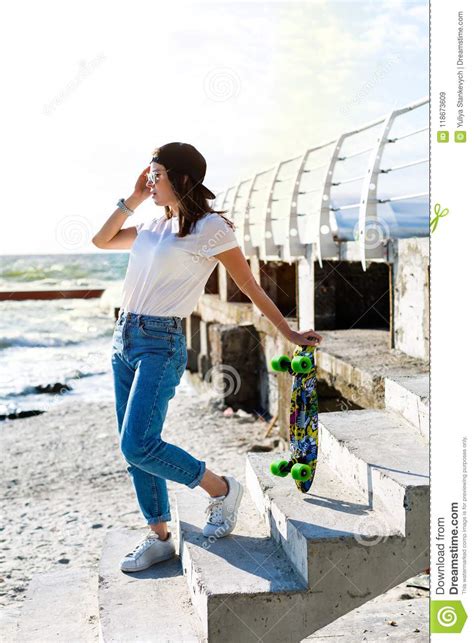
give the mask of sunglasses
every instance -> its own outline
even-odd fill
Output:
[[[146,176],[146,180],[147,184],[150,183],[153,185],[155,185],[157,177],[161,174],[163,174],[164,173],[160,170],[161,171],[152,171],[147,173]]]

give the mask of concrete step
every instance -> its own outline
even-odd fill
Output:
[[[178,557],[159,563],[143,571],[132,573],[122,572],[119,567],[120,561],[140,540],[148,530],[132,530],[122,528],[108,531],[104,541],[99,570],[99,604],[101,641],[105,643],[128,643],[135,640],[141,643],[174,642],[199,642],[204,640],[200,623],[191,604],[185,579],[182,574],[181,565]]]
[[[399,414],[407,420],[428,440],[429,434],[429,374],[420,374],[418,375],[402,376],[385,378],[385,406],[386,410],[393,411]]]
[[[269,527],[273,539],[282,546],[289,559],[308,586],[308,593],[315,597],[309,611],[313,632],[381,594],[428,566],[428,521],[418,528],[425,534],[421,544],[415,537],[404,537],[385,508],[376,509],[370,506],[365,495],[355,486],[346,485],[324,460],[319,463],[313,488],[306,495],[299,492],[291,477],[277,478],[269,473],[269,464],[280,456],[273,454],[256,454],[248,453],[246,477],[248,490]]]
[[[18,641],[17,634],[21,612],[21,603],[15,603],[10,605],[0,607],[0,630],[2,643],[15,643]]]
[[[379,601],[381,602],[370,601],[364,605],[320,630],[316,633],[305,639],[300,643],[352,643],[362,641],[371,641],[375,643],[379,643],[386,640],[395,641],[426,643],[429,639],[429,598],[413,598],[405,600]]]
[[[30,582],[21,610],[17,633],[17,641],[66,641],[70,643],[90,643],[99,641],[97,590],[97,573],[90,569],[69,569],[34,575]]]
[[[428,372],[429,366],[426,361],[390,349],[390,334],[388,330],[351,328],[343,330],[324,330],[324,342],[318,352],[318,381],[324,380],[346,398],[365,408],[384,408],[384,385],[387,377],[394,379]]]
[[[308,635],[314,631],[309,605],[318,599],[306,593],[306,585],[290,564],[280,545],[270,538],[268,529],[257,513],[247,492],[245,490],[238,516],[238,520],[233,533],[221,539],[205,538],[202,534],[202,527],[206,522],[204,510],[207,505],[207,496],[199,490],[183,489],[175,493],[176,503],[175,507],[180,536],[180,556],[194,606],[201,618],[209,642],[250,643],[255,641],[296,642],[301,640],[301,631]]]
[[[247,458],[247,467],[246,474],[247,486],[258,510],[267,524],[273,538],[282,545],[289,558],[305,582],[312,585],[320,574],[320,561],[317,553],[322,543],[337,544],[344,543],[358,549],[360,545],[378,542],[384,538],[395,537],[399,541],[403,536],[396,528],[386,512],[372,509],[363,493],[344,484],[336,473],[324,462],[319,463],[315,480],[309,493],[303,494],[298,491],[290,474],[284,478],[276,478],[269,472],[270,463],[286,454],[256,454],[248,453]]]
[[[395,526],[401,533],[412,537],[411,529],[418,529],[422,524],[427,529],[429,522],[429,453],[428,442],[403,418],[393,412],[375,409],[364,409],[347,412],[320,413],[320,455],[348,486],[355,486],[365,494],[367,504],[374,509],[383,509],[392,516]],[[425,530],[418,535],[425,539]]]

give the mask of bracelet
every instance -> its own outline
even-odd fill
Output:
[[[125,203],[125,202],[124,198],[122,198],[118,201],[117,206],[128,216],[132,216],[130,215],[134,214],[134,210],[130,209]]]

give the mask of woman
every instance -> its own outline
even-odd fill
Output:
[[[203,529],[204,536],[224,537],[233,531],[244,487],[231,476],[220,476],[206,468],[205,464],[178,446],[162,441],[161,434],[168,406],[186,366],[187,358],[186,340],[182,330],[182,319],[192,313],[215,266],[221,261],[237,285],[292,343],[314,345],[322,339],[313,329],[303,332],[293,331],[277,308],[257,283],[238,244],[231,221],[209,206],[208,200],[215,199],[215,195],[203,185],[206,169],[206,160],[193,145],[173,142],[154,150],[151,164],[140,174],[131,197],[119,200],[117,209],[92,239],[97,247],[107,249],[131,249],[122,295],[121,308],[113,334],[112,357],[116,412],[121,451],[128,464],[127,470],[132,478],[139,506],[150,529],[146,536],[121,562],[121,569],[127,572],[143,570],[157,562],[174,557],[175,549],[166,523],[171,519],[166,479],[173,480],[193,488],[199,485],[210,495],[206,511],[207,521]],[[151,196],[156,206],[164,206],[165,214],[149,222],[122,229],[123,224],[139,205]]]

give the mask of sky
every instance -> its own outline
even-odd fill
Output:
[[[140,172],[150,163],[152,149],[174,140],[192,143],[208,161],[205,184],[216,193],[303,150],[428,95],[428,2],[394,0],[286,2],[179,2],[168,3],[83,0],[79,3],[26,0],[20,3],[2,3],[0,13],[3,32],[0,47],[2,71],[1,167],[3,217],[7,222],[0,237],[0,254],[100,252],[90,240],[116,208],[117,199],[130,196]],[[149,200],[137,208],[133,223],[158,215],[164,211]]]

